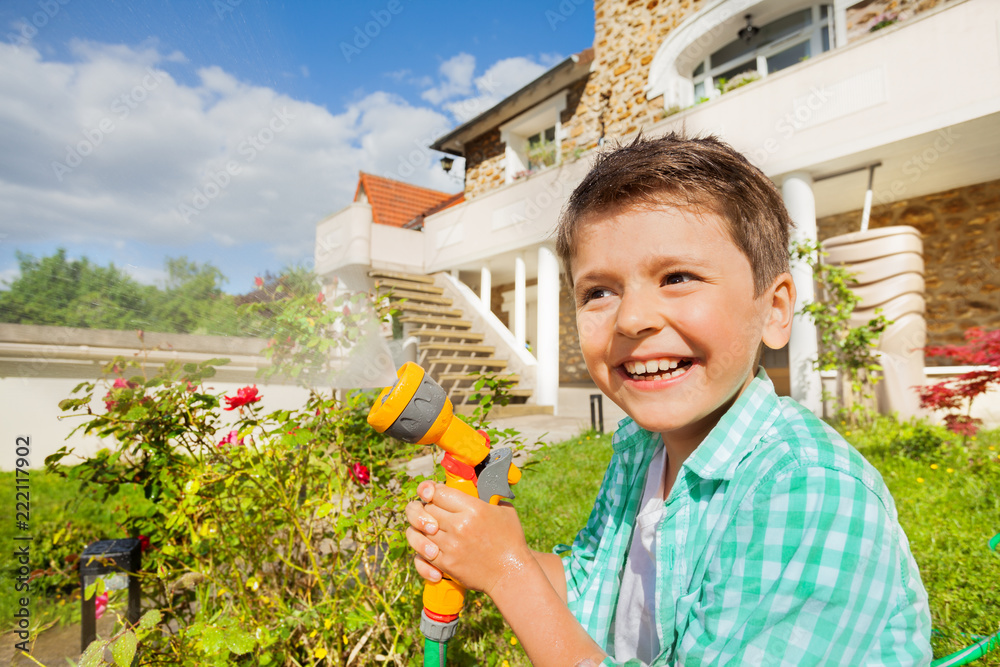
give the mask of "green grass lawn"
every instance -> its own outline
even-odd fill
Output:
[[[994,633],[1000,623],[1000,556],[988,550],[987,541],[1000,530],[1000,431],[985,432],[966,443],[942,430],[933,432],[949,441],[939,447],[925,447],[916,461],[901,455],[898,440],[907,429],[883,419],[866,431],[843,432],[881,472],[895,499],[902,524],[908,536],[930,598],[935,636],[935,655],[941,657],[974,641],[971,637]],[[611,454],[610,435],[587,434],[538,451],[515,492],[517,505],[529,544],[540,550],[550,550],[555,543],[569,543],[586,521]],[[93,540],[126,535],[120,524],[124,504],[142,500],[130,494],[103,503],[93,494],[79,491],[73,483],[48,473],[31,471],[32,532],[35,536],[33,568],[72,571],[65,559]],[[527,659],[488,600],[471,594],[463,626],[449,647],[449,665],[528,665]],[[37,622],[69,617],[79,604],[66,604],[67,590],[32,593],[33,617]],[[16,602],[8,565],[0,593],[0,615],[7,630]],[[12,473],[0,473],[0,495],[13,499],[14,481]],[[11,521],[0,526],[3,543],[10,545],[15,529]],[[1000,651],[976,664],[1000,667]]]

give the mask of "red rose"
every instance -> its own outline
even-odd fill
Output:
[[[148,536],[143,535],[139,535],[137,539],[139,540],[140,544],[140,549],[143,553],[147,551],[149,547],[150,543]]]
[[[255,283],[256,287],[261,288],[264,284],[264,280],[260,277],[255,277]]]
[[[325,298],[324,294],[321,292],[317,295],[316,299],[317,303],[323,304],[322,303],[324,302]]]
[[[370,480],[370,474],[367,467],[359,462],[355,462],[351,467],[351,473],[357,483],[361,485],[367,485]]]
[[[255,385],[251,387],[244,387],[237,390],[237,395],[235,398],[225,397],[225,400],[228,406],[224,410],[233,410],[242,406],[258,402],[261,398],[258,393],[258,390]]]

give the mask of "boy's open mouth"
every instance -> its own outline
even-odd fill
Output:
[[[691,367],[692,359],[664,359],[648,360],[644,362],[636,361],[627,361],[622,365],[630,378],[634,380],[647,381],[666,379],[682,374]]]

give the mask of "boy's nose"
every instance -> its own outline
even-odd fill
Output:
[[[616,315],[616,330],[619,334],[629,337],[640,337],[654,333],[662,329],[666,322],[666,317],[654,296],[644,296],[641,292],[631,291],[626,291],[621,300]]]

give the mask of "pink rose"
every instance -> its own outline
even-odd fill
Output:
[[[254,279],[256,287],[261,288],[264,284],[264,280],[260,277],[255,277],[255,279]]]
[[[108,593],[103,593],[95,597],[95,618],[99,620],[107,608],[108,604]]]
[[[217,447],[222,447],[226,445],[243,445],[244,439],[238,436],[238,430],[231,430],[224,438],[217,443]]]

